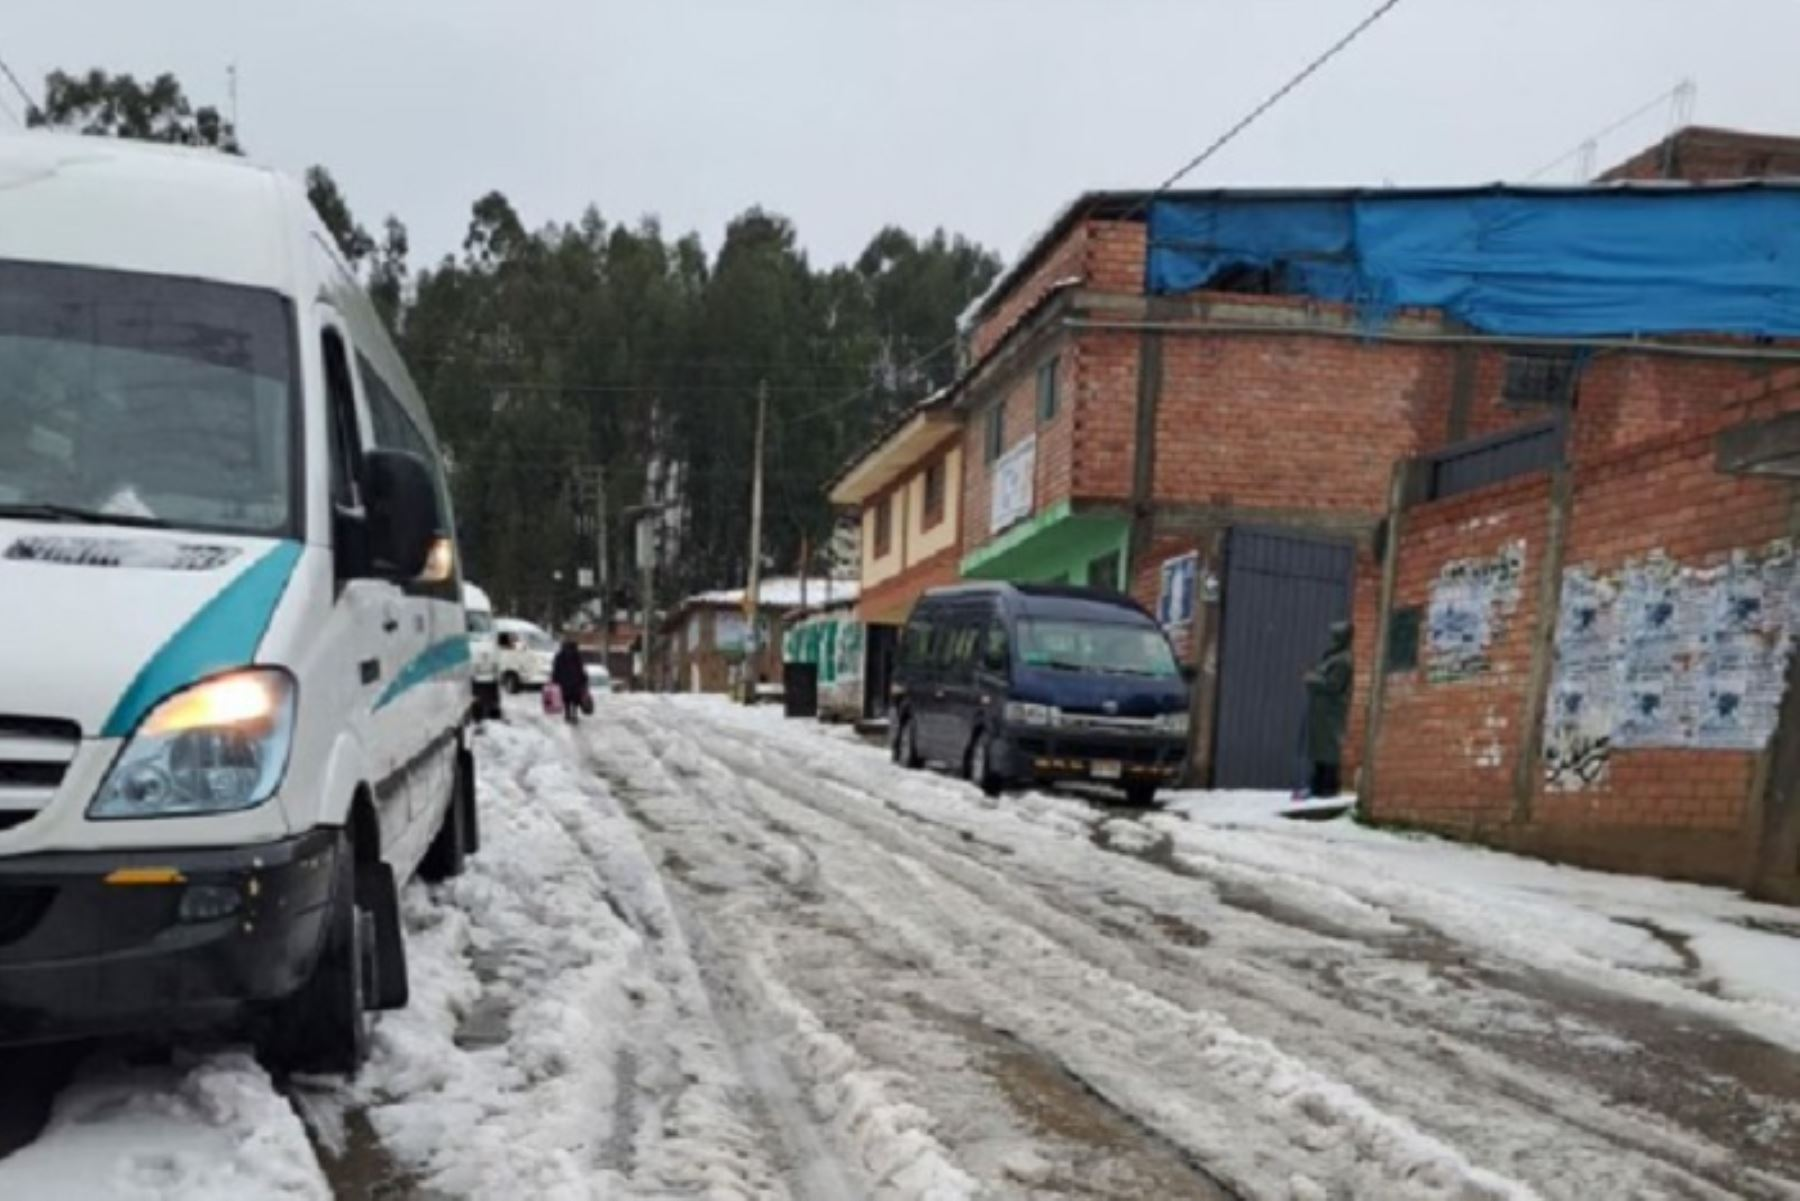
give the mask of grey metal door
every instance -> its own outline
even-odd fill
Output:
[[[1352,601],[1354,549],[1350,544],[1278,530],[1235,527],[1229,533],[1223,591],[1219,695],[1216,721],[1214,786],[1221,788],[1293,788],[1302,782],[1301,741],[1306,704],[1303,676],[1323,654],[1332,622],[1348,618]]]

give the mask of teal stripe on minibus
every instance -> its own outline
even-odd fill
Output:
[[[374,706],[378,710],[391,703],[408,690],[434,677],[468,662],[470,658],[469,643],[466,635],[458,635],[431,645],[406,664],[384,690]]]
[[[207,602],[163,644],[133,679],[102,728],[102,737],[126,737],[133,733],[144,716],[165,697],[211,675],[250,664],[303,550],[298,542],[284,541],[276,545]]]

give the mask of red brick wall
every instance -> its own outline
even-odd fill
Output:
[[[1163,346],[1163,384],[1157,417],[1157,497],[1162,500],[1246,507],[1378,514],[1384,508],[1392,461],[1440,443],[1447,424],[1451,356],[1444,349],[1321,337],[1261,336],[1168,337]]]
[[[1141,335],[1131,332],[1083,332],[1073,340],[1076,375],[1070,391],[1078,448],[1072,467],[1071,481],[1075,494],[1084,498],[1123,499],[1129,496],[1133,465]]]
[[[977,361],[988,353],[1018,321],[1023,314],[1039,301],[1052,285],[1067,278],[1087,278],[1089,223],[1083,222],[1075,225],[1062,241],[1052,248],[1046,258],[1025,278],[1011,287],[996,306],[975,327],[970,338],[970,354]]]
[[[1736,880],[1746,863],[1757,752],[1707,749],[1611,749],[1603,778],[1566,792],[1549,788],[1542,763],[1532,764],[1528,822],[1512,824],[1513,772],[1527,733],[1521,725],[1549,514],[1548,475],[1540,474],[1408,511],[1401,540],[1397,605],[1429,604],[1431,583],[1447,560],[1486,553],[1511,537],[1529,542],[1519,603],[1491,652],[1493,671],[1470,680],[1433,684],[1424,671],[1389,675],[1376,761],[1374,815],[1596,864],[1720,881]],[[1773,390],[1760,385],[1728,392],[1713,388],[1696,372],[1691,406],[1671,401],[1676,412],[1695,412],[1680,429],[1620,450],[1585,451],[1600,439],[1578,440],[1564,566],[1606,575],[1660,552],[1685,568],[1706,569],[1793,533],[1800,497],[1789,482],[1722,475],[1715,468],[1715,436],[1722,428],[1777,412],[1800,410],[1800,373],[1787,373]],[[1359,639],[1359,683],[1373,676],[1373,637]],[[1358,610],[1372,622],[1377,584],[1368,578],[1359,585]]]
[[[1088,234],[1085,247],[1085,263],[1086,287],[1092,290],[1135,295],[1142,293],[1144,286],[1146,239],[1146,227],[1142,222],[1100,221],[1086,222]]]
[[[1800,175],[1800,139],[1701,127],[1689,127],[1651,146],[1600,175],[1600,181],[1675,179],[1697,182],[1732,179]]]
[[[1544,473],[1407,512],[1395,596],[1395,608],[1416,607],[1421,611],[1420,661],[1417,670],[1388,674],[1380,740],[1375,751],[1378,816],[1464,833],[1505,822],[1511,814],[1513,781],[1536,616],[1537,579],[1543,561],[1548,525],[1549,477]],[[1434,584],[1445,565],[1455,560],[1491,558],[1519,539],[1524,541],[1524,571],[1513,607],[1496,613],[1496,637],[1488,649],[1489,670],[1462,679],[1435,683],[1425,624]],[[1359,708],[1365,711],[1376,668],[1373,657],[1377,631],[1378,577],[1366,571],[1359,580],[1357,609],[1363,635],[1357,639]],[[1361,737],[1362,717],[1357,718],[1355,735]]]

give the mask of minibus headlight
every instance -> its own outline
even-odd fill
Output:
[[[89,818],[111,820],[222,813],[248,809],[268,801],[280,783],[291,748],[297,688],[288,673],[274,669],[251,669],[218,676],[168,696],[144,718],[110,771],[88,811]]]
[[[1190,726],[1190,719],[1188,711],[1161,714],[1158,719],[1158,726],[1161,731],[1168,734],[1185,736],[1189,732]]]
[[[1060,711],[1057,707],[1031,703],[1010,701],[1005,704],[1004,715],[1008,724],[1020,725],[1051,726],[1058,724],[1060,717]]]

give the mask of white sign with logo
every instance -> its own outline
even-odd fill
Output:
[[[1033,484],[1035,472],[1035,435],[1026,438],[1004,453],[992,466],[992,482],[990,533],[996,533],[1031,515],[1033,508]]]

